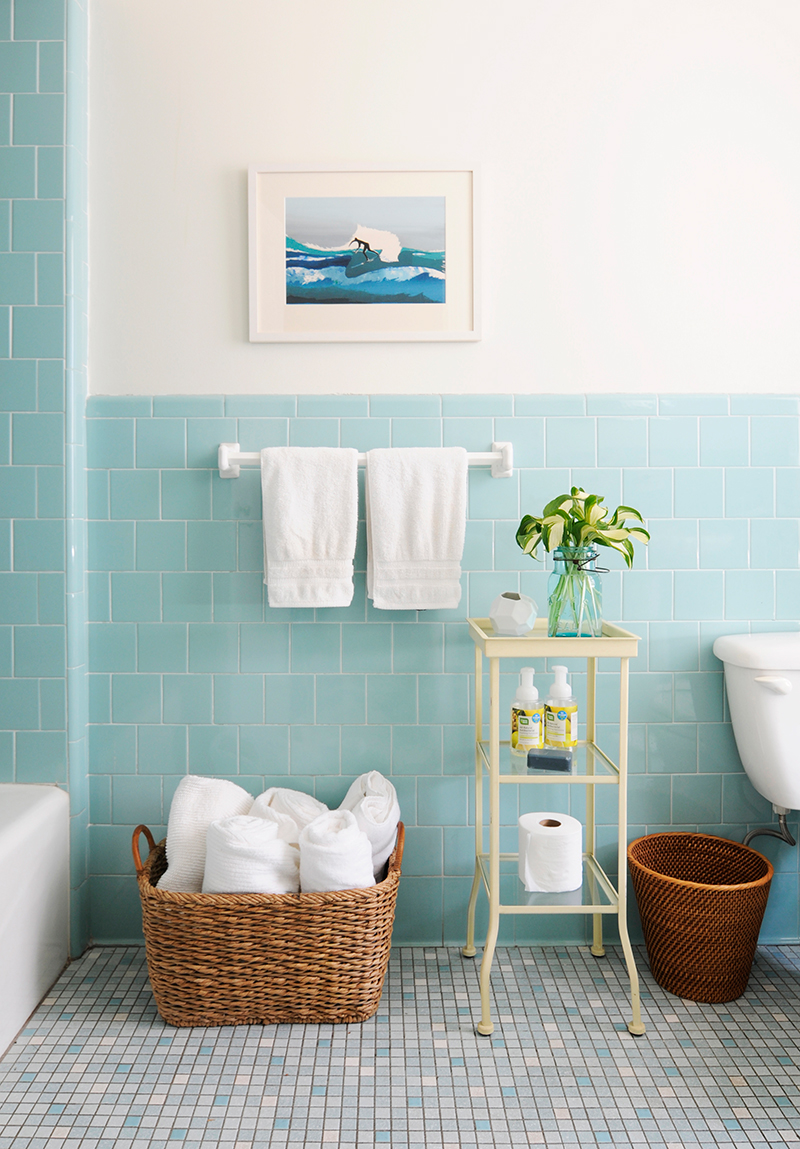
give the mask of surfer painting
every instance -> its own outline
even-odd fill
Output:
[[[445,302],[445,196],[381,196],[339,197],[322,196],[285,198],[286,268],[286,303],[292,305],[391,303],[441,304]]]

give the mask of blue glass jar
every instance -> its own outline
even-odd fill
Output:
[[[548,583],[549,608],[548,613],[548,635],[570,637],[597,637],[602,635],[602,598],[601,577],[595,568],[598,552],[593,546],[575,548],[560,547],[553,551],[554,569]]]

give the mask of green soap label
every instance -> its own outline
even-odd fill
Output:
[[[557,705],[547,705],[545,709],[545,736],[547,744],[556,747],[570,747],[577,744],[577,704]]]

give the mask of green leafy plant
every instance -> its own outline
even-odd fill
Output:
[[[638,541],[647,544],[650,538],[641,515],[636,509],[622,505],[617,507],[609,519],[609,509],[603,505],[603,496],[589,495],[581,488],[572,487],[570,494],[560,495],[545,506],[540,517],[524,515],[516,533],[516,541],[525,553],[535,558],[540,542],[547,552],[560,548],[575,548],[598,545],[612,548],[622,554],[629,569],[632,565],[634,555],[633,542]],[[632,520],[638,525],[626,526]]]

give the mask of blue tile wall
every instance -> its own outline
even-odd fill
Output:
[[[672,825],[741,836],[772,814],[744,777],[727,720],[721,666],[710,652],[715,636],[731,630],[798,627],[800,459],[795,408],[776,417],[772,397],[642,396],[305,396],[93,398],[88,402],[91,734],[90,738],[92,917],[94,935],[112,941],[120,907],[108,907],[109,882],[130,908],[129,937],[137,932],[136,905],[108,843],[142,819],[162,830],[177,780],[188,771],[236,778],[254,794],[269,784],[294,785],[335,804],[356,774],[375,767],[394,777],[409,832],[406,871],[415,881],[414,909],[399,907],[396,937],[413,942],[460,942],[471,869],[473,652],[462,621],[466,613],[485,614],[498,591],[521,588],[545,604],[547,571],[519,553],[513,538],[518,520],[574,481],[641,508],[654,538],[628,573],[612,555],[604,585],[607,615],[620,618],[643,639],[631,680],[631,836]],[[279,611],[266,606],[261,574],[260,499],[256,470],[222,481],[214,467],[217,442],[369,446],[462,443],[475,450],[488,450],[493,438],[514,440],[516,470],[508,481],[471,472],[462,605],[458,610],[416,614],[376,612],[364,597],[364,545],[358,548],[355,601],[346,611]],[[600,677],[600,721],[610,752],[615,750],[616,675],[605,666]],[[13,656],[58,667],[51,626],[37,645],[20,625]],[[600,801],[602,860],[615,869],[612,811]],[[582,941],[584,924],[554,918],[552,941]],[[522,799],[509,789],[504,807],[505,833],[511,838]],[[8,493],[23,509],[31,504],[34,488],[21,479]],[[769,842],[764,849],[783,852],[781,866],[797,872],[797,852]],[[509,924],[507,940],[530,940],[523,918]],[[511,666],[501,675],[505,708],[516,677]],[[30,623],[29,591],[20,583],[19,606]],[[581,665],[573,676],[580,697],[585,686]],[[573,793],[573,812],[580,815],[582,795]],[[553,793],[566,809],[571,797]]]

